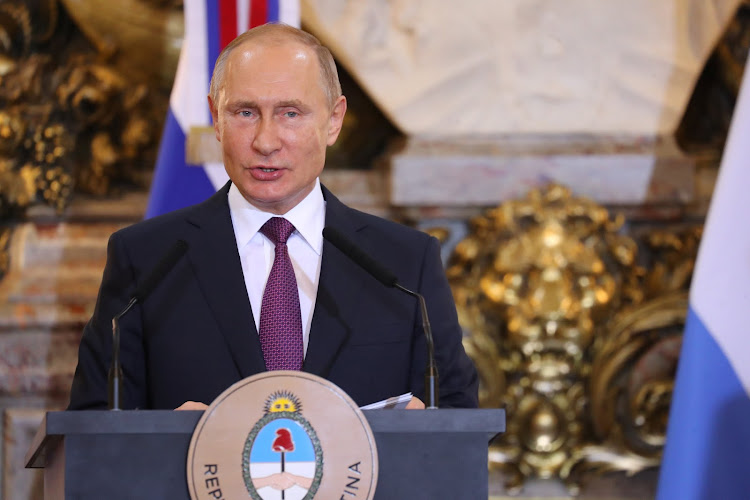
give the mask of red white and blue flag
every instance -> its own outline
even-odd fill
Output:
[[[669,418],[668,430],[659,481],[657,499],[662,500],[725,499],[729,500],[750,498],[750,361],[750,231],[747,220],[750,182],[750,60],[742,83],[700,247],[690,291],[690,304]]]
[[[224,184],[228,178],[221,162],[190,166],[186,163],[185,144],[190,128],[211,126],[211,116],[207,101],[210,80],[216,59],[223,48],[238,35],[250,28],[270,22],[279,22],[300,27],[300,11],[299,0],[184,0],[185,33],[154,174],[146,214],[147,218],[203,201]]]

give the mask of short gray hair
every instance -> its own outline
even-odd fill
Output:
[[[295,41],[313,50],[317,57],[320,69],[322,86],[330,108],[332,108],[337,98],[342,95],[341,87],[334,59],[329,49],[322,45],[316,37],[306,32],[291,26],[279,23],[269,23],[251,29],[238,36],[225,47],[217,58],[210,84],[209,94],[213,102],[217,102],[219,90],[223,83],[226,63],[232,51],[245,43],[260,39],[264,39],[269,42],[278,44],[290,41]]]

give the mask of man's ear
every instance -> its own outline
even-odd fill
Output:
[[[221,136],[219,126],[218,113],[218,109],[211,96],[207,96],[210,111],[212,116],[213,125],[215,132],[215,134],[217,141],[221,142]]]
[[[329,126],[327,145],[332,146],[336,141],[340,133],[347,108],[347,101],[345,96],[341,95],[337,99],[332,109]]]

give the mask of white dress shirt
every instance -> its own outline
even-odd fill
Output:
[[[325,203],[319,181],[318,179],[311,193],[292,209],[282,216],[292,223],[296,229],[287,241],[288,252],[294,269],[298,289],[303,333],[303,346],[306,354],[317,293],[321,263],[323,242],[322,232],[325,222]],[[268,219],[277,215],[261,211],[246,200],[233,183],[228,191],[228,200],[240,261],[257,331],[259,326],[262,297],[274,260],[274,244],[259,231]]]

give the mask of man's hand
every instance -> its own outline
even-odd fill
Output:
[[[205,404],[200,402],[191,401],[187,401],[174,410],[205,410],[209,407]]]
[[[405,409],[425,409],[425,405],[419,398],[412,396],[411,400],[409,402],[406,406]]]

